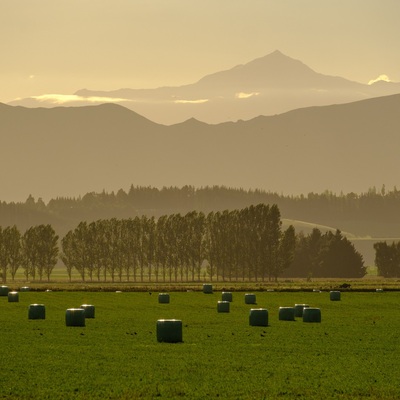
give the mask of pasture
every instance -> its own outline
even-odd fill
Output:
[[[198,291],[170,292],[170,304],[158,304],[158,292],[56,292],[30,291],[19,293],[19,302],[9,303],[6,297],[0,297],[0,326],[2,347],[0,361],[0,399],[116,399],[155,398],[174,399],[178,398],[201,399],[207,398],[250,399],[300,398],[309,399],[352,399],[366,397],[373,399],[391,399],[400,397],[398,374],[400,368],[400,292],[344,292],[340,301],[330,301],[329,292],[256,292],[257,305],[244,304],[244,292],[234,292],[229,313],[217,313],[217,301],[222,299],[220,291],[208,295]],[[278,319],[279,306],[293,306],[297,303],[305,303],[321,309],[322,323],[304,323],[300,317],[293,321],[282,321]],[[156,321],[163,318],[181,319],[183,324],[183,343],[158,343],[156,336]],[[86,327],[67,327],[65,323],[65,310],[83,304],[93,304],[96,310],[94,319],[86,319]],[[258,307],[267,308],[269,313],[269,327],[249,326],[249,310]],[[28,320],[28,306],[34,303],[44,304],[46,308],[46,320]]]

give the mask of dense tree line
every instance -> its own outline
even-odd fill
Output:
[[[0,266],[2,282],[6,282],[9,273],[13,281],[19,268],[22,267],[26,281],[30,279],[35,280],[38,278],[41,282],[45,276],[49,282],[52,272],[58,260],[58,237],[55,233],[54,229],[49,225],[39,225],[30,228],[22,235],[16,226],[8,227],[4,229],[0,226]]]
[[[365,273],[362,257],[340,231],[322,234],[317,228],[307,236],[302,233],[296,235],[293,225],[282,231],[281,213],[277,205],[258,204],[240,210],[211,212],[206,214],[194,210],[183,215],[177,214],[162,215],[158,218],[145,216],[123,219],[102,219],[91,222],[83,221],[64,235],[58,245],[58,237],[50,225],[39,225],[29,228],[22,236],[16,226],[0,229],[0,267],[4,283],[9,273],[13,279],[21,266],[26,280],[49,280],[59,256],[66,268],[70,281],[74,271],[78,271],[83,281],[125,281],[158,282],[199,281],[206,278],[212,280],[251,280],[255,281],[276,280],[279,276],[304,277],[362,277]]]
[[[383,242],[378,242],[374,244],[375,254],[375,264],[378,270],[378,275],[389,278],[394,277],[400,277],[400,242],[393,242],[389,244],[385,241]]]
[[[297,235],[296,242],[296,249],[294,255],[293,261],[290,266],[284,273],[285,276],[296,277],[319,278],[323,277],[340,278],[360,278],[364,276],[366,272],[362,255],[354,249],[354,245],[337,230],[335,233],[329,231],[323,234],[320,230],[315,228],[310,234],[306,235],[301,233]]]

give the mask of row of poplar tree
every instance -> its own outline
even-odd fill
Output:
[[[74,270],[78,271],[83,281],[124,281],[191,281],[200,280],[206,276],[211,280],[255,280],[276,279],[292,263],[296,239],[295,232],[292,226],[282,232],[280,211],[276,205],[259,204],[240,210],[217,212],[212,212],[207,215],[194,211],[183,215],[179,214],[165,215],[158,218],[144,216],[126,219],[116,219],[100,220],[90,223],[82,222],[74,229],[68,232],[60,241],[61,249],[59,250],[58,237],[50,225],[41,225],[30,228],[22,236],[15,226],[0,230],[0,266],[4,283],[7,278],[8,271],[13,280],[19,267],[23,267],[25,279],[42,280],[45,276],[48,281],[59,258],[65,264],[70,281]]]
[[[22,267],[26,281],[30,278],[34,280],[38,277],[41,282],[44,276],[49,280],[52,272],[57,263],[59,254],[58,237],[55,233],[54,229],[49,225],[39,225],[30,228],[22,235],[16,226],[4,228],[0,227],[0,270],[2,281],[6,283],[9,272],[13,281],[19,268]]]
[[[211,212],[207,216],[201,212],[190,212],[183,216],[179,214],[165,215],[157,219],[144,216],[131,219],[118,219],[100,220],[90,223],[82,222],[62,239],[62,251],[61,258],[67,269],[70,278],[74,268],[79,272],[83,280],[112,280],[171,282],[200,280],[206,276],[211,280],[276,279],[291,263],[295,246],[295,232],[292,226],[285,231],[281,230],[280,211],[276,205],[270,206],[262,204],[235,211]]]

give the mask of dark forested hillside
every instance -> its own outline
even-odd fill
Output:
[[[236,189],[218,186],[197,188],[191,186],[155,188],[131,186],[128,191],[120,190],[116,193],[112,192],[90,193],[78,198],[60,198],[52,199],[46,204],[40,199],[35,200],[31,195],[24,203],[0,203],[0,226],[11,226],[15,224],[22,230],[38,224],[51,224],[60,236],[75,227],[79,222],[110,218],[126,218],[144,215],[157,217],[177,213],[184,214],[193,210],[205,212],[240,209],[253,204],[278,204],[284,219],[300,221],[331,227],[358,237],[400,237],[400,191],[395,188],[391,190],[371,188],[365,193],[334,194],[330,192],[313,193],[303,196],[286,196],[264,191]]]

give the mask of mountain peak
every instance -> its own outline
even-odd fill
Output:
[[[288,57],[279,50],[278,49],[273,52],[268,55],[270,56],[279,56]]]
[[[314,87],[318,74],[309,67],[300,61],[287,56],[277,49],[275,51],[267,55],[253,60],[243,65],[239,65],[227,71],[221,71],[204,77],[198,83],[208,85],[214,88],[219,86],[241,91],[265,88],[281,88],[288,89],[310,86]]]
[[[277,67],[279,68],[286,65],[292,68],[300,69],[307,69],[308,71],[312,71],[312,69],[299,60],[293,58],[286,55],[279,50],[275,50],[275,51],[264,56],[253,60],[244,65],[247,66],[262,64],[267,64],[269,68],[273,67]]]

